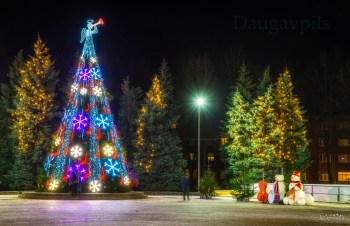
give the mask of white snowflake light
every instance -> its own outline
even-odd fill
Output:
[[[97,86],[96,85],[93,89],[93,92],[96,96],[100,97],[102,95],[102,91],[101,87]]]
[[[96,117],[96,121],[97,125],[103,129],[107,129],[109,127],[110,123],[106,115],[105,117],[103,114],[100,114],[100,115]]]
[[[86,95],[87,93],[87,89],[86,88],[82,88],[80,91],[81,96],[82,95]]]
[[[110,174],[111,172],[112,176],[116,176],[120,171],[119,163],[118,162],[111,159],[108,159],[106,163],[105,161],[104,167],[105,165],[105,172],[106,170],[107,174]]]
[[[111,157],[113,154],[113,148],[110,144],[106,144],[103,148],[104,152],[105,155],[109,157]]]
[[[101,183],[99,181],[95,180],[91,181],[89,185],[89,189],[93,192],[99,192],[101,188]]]
[[[72,147],[70,151],[70,155],[74,158],[77,158],[83,155],[82,154],[83,151],[81,147],[77,145],[76,145]]]
[[[55,142],[55,146],[58,146],[61,140],[61,138],[59,137],[57,138],[56,138]]]
[[[78,83],[73,83],[71,87],[71,91],[73,92],[77,91],[79,87]]]
[[[130,181],[128,176],[124,176],[123,180],[125,185],[127,185],[131,182]]]
[[[59,182],[56,180],[55,180],[51,182],[49,186],[49,189],[52,190],[56,190],[58,188]]]
[[[96,63],[97,61],[96,57],[91,57],[90,60],[91,63]]]

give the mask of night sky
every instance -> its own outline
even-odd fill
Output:
[[[94,36],[95,46],[101,67],[104,71],[106,87],[116,97],[111,104],[116,112],[118,98],[120,94],[120,84],[123,78],[130,76],[132,85],[148,90],[152,77],[156,73],[163,58],[167,60],[171,71],[174,76],[176,89],[181,92],[182,81],[178,75],[187,57],[208,54],[215,66],[217,79],[223,84],[229,84],[221,74],[221,58],[228,49],[239,46],[244,47],[247,62],[257,68],[270,65],[274,78],[286,67],[290,67],[294,73],[293,78],[297,87],[302,82],[308,61],[316,57],[321,53],[336,50],[347,55],[350,49],[350,17],[349,10],[340,5],[322,5],[314,3],[280,3],[271,5],[250,3],[241,4],[233,3],[229,4],[199,3],[176,4],[166,3],[156,4],[150,3],[136,4],[118,3],[114,4],[82,1],[73,4],[63,3],[59,1],[48,1],[44,5],[24,3],[14,1],[0,8],[1,27],[0,60],[0,81],[5,82],[9,64],[20,49],[24,50],[25,55],[31,53],[33,43],[39,33],[50,49],[52,55],[56,62],[56,67],[60,72],[61,87],[70,78],[68,71],[74,67],[74,55],[83,49],[79,42],[81,29],[86,26],[87,19],[104,18],[105,26],[99,26],[99,34]],[[221,115],[214,120],[217,124],[221,120],[228,93],[222,92],[213,100],[220,103],[220,107],[212,110],[212,115]],[[259,26],[258,22],[267,23],[268,28]],[[59,103],[63,108],[66,103]],[[300,23],[304,23],[304,31]],[[275,29],[270,29],[275,23]],[[296,88],[300,90],[308,87]],[[246,20],[246,26],[242,23]],[[189,100],[178,100],[182,102]]]

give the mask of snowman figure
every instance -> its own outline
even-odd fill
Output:
[[[303,185],[300,180],[300,172],[296,171],[294,171],[291,177],[291,180],[289,186],[289,190],[286,194],[286,196],[283,200],[283,203],[287,205],[295,205],[293,204],[302,205],[312,205],[314,201],[314,199],[310,194],[306,194],[303,190]]]

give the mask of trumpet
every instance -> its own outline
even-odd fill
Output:
[[[104,25],[104,23],[103,19],[99,19],[99,21],[92,25],[95,26],[100,25],[98,24]]]

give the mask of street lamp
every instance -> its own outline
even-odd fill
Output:
[[[204,105],[205,100],[204,99],[203,97],[199,97],[196,99],[196,103],[198,110],[198,173],[197,171],[198,175],[198,191],[199,193],[200,185],[200,109],[202,105]]]

